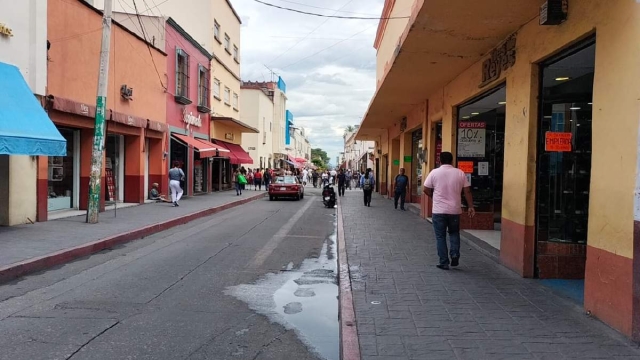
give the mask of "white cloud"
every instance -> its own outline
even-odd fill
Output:
[[[355,20],[331,19],[298,14],[268,7],[251,0],[231,0],[243,20],[241,45],[242,73],[243,80],[261,81],[270,80],[272,76],[267,66],[283,78],[287,84],[288,108],[293,112],[295,125],[304,127],[313,147],[324,148],[333,161],[343,149],[343,133],[346,126],[359,124],[375,90],[375,50],[373,46],[378,20]],[[279,0],[266,0],[274,4],[332,16],[336,11],[315,8],[340,9],[339,15],[351,15],[380,16],[384,0],[295,0],[301,4],[306,4],[310,7]]]

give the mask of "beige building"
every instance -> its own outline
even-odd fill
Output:
[[[376,161],[381,193],[387,193],[399,166],[405,167],[410,180],[410,201],[420,203],[423,217],[431,217],[431,202],[420,190],[422,175],[439,166],[438,155],[443,151],[453,152],[456,164],[471,180],[477,217],[472,220],[461,218],[461,227],[470,230],[488,230],[497,241],[488,242],[504,265],[524,277],[574,279],[583,287],[583,309],[627,335],[640,340],[640,221],[640,197],[634,198],[638,193],[638,149],[640,49],[637,45],[640,32],[640,2],[633,0],[585,0],[568,2],[561,0],[533,0],[478,2],[452,1],[386,0],[376,39],[378,73],[377,90],[355,138],[377,141]],[[405,16],[410,19],[388,19]]]
[[[260,133],[243,133],[241,143],[242,147],[247,150],[254,161],[253,165],[244,165],[249,168],[254,167],[264,168],[273,166],[274,128],[274,117],[275,113],[274,109],[275,83],[244,82],[242,86],[241,91],[241,96],[243,100],[241,104],[241,121],[254,128],[258,129]]]
[[[299,163],[303,163],[302,159],[305,159],[304,163],[310,162],[311,158],[311,145],[307,137],[305,128],[299,128],[293,127],[291,130],[291,140],[290,144],[288,148],[288,154],[296,159]]]

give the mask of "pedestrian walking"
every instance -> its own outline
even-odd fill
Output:
[[[338,182],[338,192],[339,196],[344,196],[345,192],[346,184],[346,174],[345,174],[343,169],[340,169],[340,171],[337,176]]]
[[[399,174],[395,178],[393,187],[394,189],[394,205],[395,209],[398,209],[398,200],[400,200],[400,209],[405,212],[405,206],[406,192],[409,182],[409,178],[405,174],[405,169],[400,167]]]
[[[269,185],[271,181],[272,177],[272,172],[271,174],[270,169],[266,168],[262,176],[263,177],[263,181],[265,186],[265,190],[268,191]]]
[[[254,173],[254,191],[259,190],[261,190],[263,178],[263,169],[261,168]]]
[[[352,176],[350,169],[345,172],[345,184],[347,189],[351,190]]]
[[[437,249],[439,260],[438,269],[449,270],[449,264],[454,267],[459,265],[460,251],[460,216],[462,212],[461,195],[463,191],[468,208],[468,216],[472,218],[475,214],[472,196],[469,183],[464,172],[452,166],[453,162],[453,155],[449,152],[441,152],[440,157],[441,166],[431,171],[425,180],[423,192],[433,200],[433,211],[432,220],[437,243]],[[450,252],[447,248],[446,236],[449,232]]]
[[[180,187],[180,182],[185,180],[185,175],[180,166],[180,161],[173,161],[173,168],[169,170],[169,183],[171,191],[172,201],[174,207],[179,207],[179,201],[183,194],[183,190],[181,186]]]
[[[364,198],[364,205],[370,208],[371,204],[372,194],[375,183],[375,180],[372,172],[370,168],[368,168],[360,180],[360,186],[363,190]]]
[[[334,185],[336,184],[337,172],[334,167],[330,172],[330,181],[332,185]]]
[[[317,187],[318,175],[317,171],[314,169],[312,172],[312,179],[314,188],[316,188]]]
[[[246,175],[247,182],[247,186],[250,191],[251,186],[255,186],[254,183],[254,173],[250,167],[247,172],[247,177]]]
[[[237,196],[240,196],[242,193],[242,179],[244,179],[244,177],[237,168],[233,174],[233,179]],[[246,178],[244,182],[246,183]]]
[[[305,168],[302,173],[302,180],[303,186],[306,186],[308,182],[309,178],[309,171]]]

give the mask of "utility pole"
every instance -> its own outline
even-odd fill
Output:
[[[88,204],[86,222],[94,224],[98,223],[99,215],[103,158],[105,131],[105,121],[106,101],[110,52],[111,25],[112,7],[112,0],[104,0],[104,6],[102,36],[98,85],[97,92],[95,125],[92,152]]]

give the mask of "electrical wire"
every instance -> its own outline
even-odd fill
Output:
[[[290,64],[283,67],[280,69],[285,69],[290,67],[321,53],[334,47],[368,30],[374,27],[375,26],[370,26],[354,34],[347,38],[341,40],[325,48],[310,55]]]
[[[325,20],[310,32],[305,35],[304,37],[297,41],[297,42],[282,53],[270,61],[268,62],[271,64],[297,46],[314,33],[330,20],[330,18],[326,18]],[[339,11],[346,7],[348,5],[353,2],[353,0],[349,0],[342,6],[337,10],[333,13],[335,14]]]
[[[146,33],[140,17],[140,13],[138,11],[137,5],[135,0],[133,0],[133,4],[136,12],[136,16],[140,25],[145,43],[147,46],[154,67],[161,85],[163,89],[167,90],[167,88],[164,84],[155,62],[149,41],[147,39]]]
[[[338,10],[334,9],[316,6],[288,0],[279,0],[277,1],[294,4],[311,8],[338,12],[343,13],[347,13],[365,16],[376,16],[373,14],[368,14],[349,11],[343,10],[338,9]]]
[[[273,4],[260,0],[253,0],[253,1],[264,5],[282,10],[293,12],[305,15],[320,17],[341,19],[358,20],[384,20],[403,19],[407,19],[411,16],[395,17],[369,17],[351,16],[329,15],[320,14],[318,13],[308,12],[296,9],[281,6]]]

